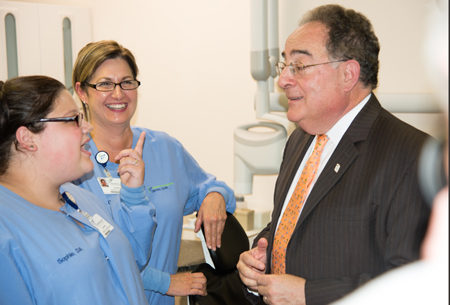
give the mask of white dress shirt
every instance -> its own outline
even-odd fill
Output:
[[[299,214],[300,215],[306,203],[307,198],[309,195],[322,171],[339,143],[342,137],[357,115],[369,100],[371,93],[356,106],[340,119],[326,134],[329,138],[323,150],[318,170],[312,182],[306,198]],[[316,135],[304,157],[299,167],[286,196],[280,216],[277,222],[277,228],[288,203],[290,200],[307,161],[313,152],[317,137]]]

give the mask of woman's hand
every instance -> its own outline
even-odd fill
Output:
[[[122,183],[129,187],[139,187],[143,185],[144,181],[145,169],[145,165],[142,159],[142,154],[143,146],[145,138],[145,132],[142,132],[136,145],[135,149],[126,149],[121,151],[115,158],[116,160],[120,160],[118,171]]]
[[[203,273],[199,272],[194,273],[178,273],[174,275],[170,275],[171,281],[168,291],[165,293],[168,295],[175,296],[179,296],[198,295],[205,296],[207,295],[206,288],[206,278]]]
[[[198,212],[197,217],[195,224],[195,234],[200,230],[202,222],[204,227],[204,234],[207,245],[209,249],[216,251],[216,247],[221,248],[221,236],[224,229],[225,223],[227,217],[226,212],[226,204],[224,198],[220,193],[216,192],[211,192],[204,199]]]

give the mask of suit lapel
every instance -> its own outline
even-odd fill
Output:
[[[344,136],[339,143],[339,151],[337,148],[331,157],[320,175],[308,197],[299,219],[297,225],[301,223],[317,205],[327,193],[331,190],[344,174],[359,154],[359,153],[354,144],[349,138]],[[340,169],[336,172],[335,169],[338,164]]]
[[[306,202],[299,219],[295,231],[299,226],[314,209],[325,196],[336,184],[349,168],[359,155],[359,151],[355,145],[357,142],[364,141],[367,137],[371,128],[381,109],[381,106],[373,93],[368,102],[356,117],[342,138],[316,182]],[[339,163],[339,168],[337,172],[334,170]]]

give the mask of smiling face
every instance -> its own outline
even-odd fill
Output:
[[[40,166],[45,169],[45,175],[57,185],[77,179],[86,173],[90,172],[93,168],[93,164],[90,158],[91,153],[85,150],[84,146],[90,140],[87,134],[92,130],[92,126],[84,120],[79,128],[75,121],[63,122],[47,122],[44,131],[36,135],[36,140],[39,152],[42,157],[40,161]],[[70,117],[76,115],[80,112],[76,104],[71,95],[67,90],[63,90],[55,101],[55,106],[53,111],[48,114],[47,118]]]
[[[131,119],[136,111],[137,103],[137,89],[133,90],[122,90],[118,84],[113,91],[105,92],[96,91],[96,89],[87,87],[87,91],[82,91],[81,99],[89,105],[92,125],[96,128],[108,128],[112,126],[122,125],[129,126]],[[88,82],[92,84],[103,82],[111,82],[118,83],[129,80],[135,80],[131,69],[126,61],[120,58],[105,60],[97,69]]]
[[[280,88],[284,89],[289,102],[289,107],[287,115],[289,120],[296,123],[304,130],[310,134],[324,134],[346,113],[353,107],[350,105],[342,88],[344,81],[345,64],[341,63],[334,63],[315,66],[306,68],[303,75],[299,78],[295,78],[289,70],[289,67],[284,69],[278,81]],[[326,47],[326,43],[328,36],[328,30],[321,22],[310,22],[302,26],[292,33],[287,40],[283,54],[287,66],[292,62],[302,62],[305,66],[315,64],[324,63],[335,60],[339,60],[340,58],[333,59],[328,57]]]

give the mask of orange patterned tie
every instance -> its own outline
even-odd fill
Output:
[[[290,200],[287,205],[275,235],[274,240],[272,254],[272,274],[285,274],[286,269],[285,260],[286,249],[296,225],[300,212],[309,191],[310,185],[313,180],[320,163],[320,159],[323,149],[329,138],[325,135],[319,135],[317,138],[313,153],[308,160],[302,172],[298,182]]]

